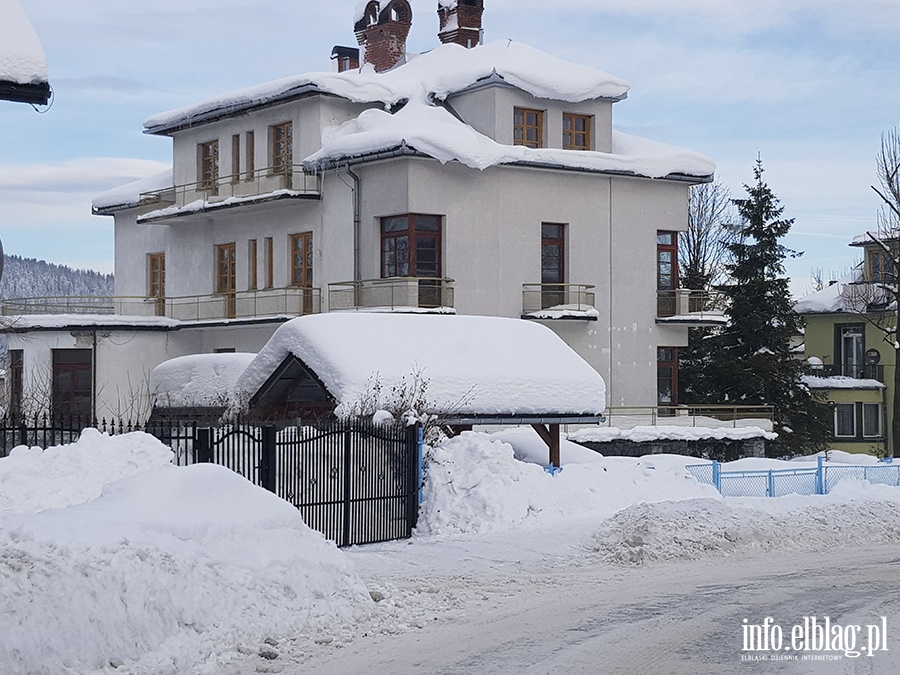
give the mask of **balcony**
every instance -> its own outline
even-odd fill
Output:
[[[715,428],[729,428],[758,427],[766,431],[773,431],[774,407],[765,405],[756,406],[700,405],[683,405],[636,407],[609,407],[605,414],[607,426],[623,429],[630,429],[641,426],[677,426]]]
[[[807,372],[808,375],[819,378],[840,377],[858,379],[875,380],[883,384],[885,382],[884,377],[884,365],[878,364],[812,364]]]
[[[155,298],[132,296],[90,297],[44,297],[8,299],[3,302],[2,310],[3,316],[20,315],[96,314],[147,317],[157,316],[183,321],[217,321],[231,319],[252,319],[276,316],[296,316],[321,312],[321,294],[318,288],[289,287],[285,288],[236,292],[232,294],[217,294]]]
[[[657,323],[675,323],[696,326],[705,326],[720,325],[726,321],[724,314],[725,303],[723,294],[717,292],[686,289],[658,290],[657,305]]]
[[[151,222],[221,209],[287,198],[318,199],[321,193],[321,175],[306,173],[300,164],[287,168],[267,168],[248,173],[220,177],[214,181],[201,181],[169,187],[140,194],[138,222]]]
[[[328,298],[330,311],[355,310],[408,312],[454,313],[454,279],[407,277],[387,278],[333,283],[329,285]]]
[[[597,321],[599,314],[595,307],[594,285],[578,284],[550,283],[534,283],[532,284],[523,284],[523,303],[522,318],[547,320],[556,319],[582,320]]]

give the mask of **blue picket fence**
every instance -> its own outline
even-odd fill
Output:
[[[815,468],[810,466],[797,468],[747,471],[722,471],[719,462],[691,465],[685,467],[699,482],[713,485],[724,496],[734,496],[777,497],[789,494],[811,495],[828,493],[839,481],[847,479],[857,479],[875,483],[900,487],[900,466],[889,463],[880,463],[876,465],[857,465],[829,464],[819,455]]]

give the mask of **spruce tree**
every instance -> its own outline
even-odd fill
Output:
[[[728,246],[731,258],[727,267],[729,282],[719,287],[726,299],[726,324],[704,340],[697,358],[684,375],[689,379],[688,392],[698,402],[773,406],[777,441],[767,443],[767,452],[773,456],[808,454],[823,449],[829,436],[829,409],[817,400],[801,381],[803,363],[793,358],[791,352],[791,338],[800,333],[800,319],[793,311],[784,264],[786,257],[800,255],[779,243],[792,227],[793,219],[782,219],[783,208],[762,177],[764,168],[758,159],[754,170],[755,184],[744,186],[748,197],[734,201],[742,220],[740,236]]]

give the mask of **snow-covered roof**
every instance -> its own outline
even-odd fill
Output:
[[[580,151],[546,148],[533,149],[520,145],[502,145],[462,122],[443,108],[430,105],[424,99],[412,100],[395,114],[375,109],[366,110],[356,118],[339,126],[324,129],[321,149],[303,161],[305,168],[310,171],[325,169],[338,162],[401,148],[414,150],[443,162],[458,161],[472,168],[483,169],[496,165],[522,163],[607,172],[627,173],[656,178],[674,174],[705,176],[713,173],[716,165],[707,158],[694,152],[613,131],[612,152]]]
[[[18,331],[37,329],[53,330],[79,327],[90,328],[105,327],[145,329],[166,329],[181,326],[183,322],[165,317],[110,314],[75,313],[77,314],[24,314],[11,317],[13,322],[7,330]]]
[[[366,397],[371,398],[376,382],[385,394],[394,386],[413,383],[417,374],[428,383],[425,395],[429,412],[459,416],[600,416],[605,406],[605,386],[602,377],[552,331],[536,323],[509,318],[444,315],[408,315],[346,312],[304,316],[283,324],[247,368],[235,386],[241,403],[248,401],[292,354],[314,373],[337,403],[336,415],[351,414]]]
[[[22,84],[31,84],[46,83],[48,79],[47,63],[42,45],[30,21],[21,6],[18,0],[0,0],[0,82],[4,81]]]
[[[885,385],[877,380],[873,379],[867,379],[838,376],[821,377],[812,375],[806,375],[801,377],[802,382],[811,389],[855,389],[859,390],[868,389],[884,389]]]
[[[864,274],[860,268],[855,268],[849,275],[819,291],[814,292],[798,300],[794,306],[794,311],[800,314],[831,313],[852,311],[853,307],[848,307],[848,294],[846,285],[861,282]],[[853,306],[852,300],[849,304]]]
[[[232,391],[238,379],[256,355],[251,353],[217,353],[189,355],[168,360],[157,366],[151,373],[151,389],[156,399],[156,407],[205,407],[226,406],[228,402],[228,393]]]
[[[104,192],[93,200],[92,205],[95,212],[101,212],[110,209],[133,207],[138,205],[141,193],[164,189],[173,185],[173,172],[171,168],[149,177],[137,180]]]
[[[627,82],[595,68],[562,60],[523,43],[501,40],[469,49],[456,44],[444,44],[427,53],[412,57],[405,63],[387,72],[377,73],[371,68],[336,73],[318,72],[289,77],[209,99],[199,103],[154,115],[143,122],[147,132],[164,134],[182,126],[309,93],[333,94],[358,103],[378,103],[389,107],[401,101],[429,97],[441,100],[491,78],[518,88],[540,98],[574,102],[603,98],[617,100],[626,96],[629,86]]]

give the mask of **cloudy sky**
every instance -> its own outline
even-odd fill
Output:
[[[623,131],[690,148],[716,160],[719,179],[739,197],[760,155],[768,182],[796,223],[786,244],[806,254],[788,264],[795,294],[806,291],[813,268],[828,276],[842,272],[855,261],[855,250],[846,246],[852,236],[874,226],[879,200],[871,189],[880,133],[900,124],[900,2],[893,0],[564,0],[485,0],[485,39],[514,38],[569,60],[590,64],[631,82],[629,98],[614,107],[614,125]],[[90,199],[109,188],[163,170],[171,160],[170,140],[142,135],[142,122],[150,115],[235,89],[302,72],[331,69],[329,55],[334,44],[355,45],[351,22],[356,0],[295,1],[233,0],[67,0],[64,13],[58,0],[20,0],[44,44],[56,101],[44,115],[23,104],[0,104],[0,235],[8,253],[112,272],[113,219],[90,215]],[[411,0],[414,16],[409,51],[426,51],[437,44],[436,0]]]

